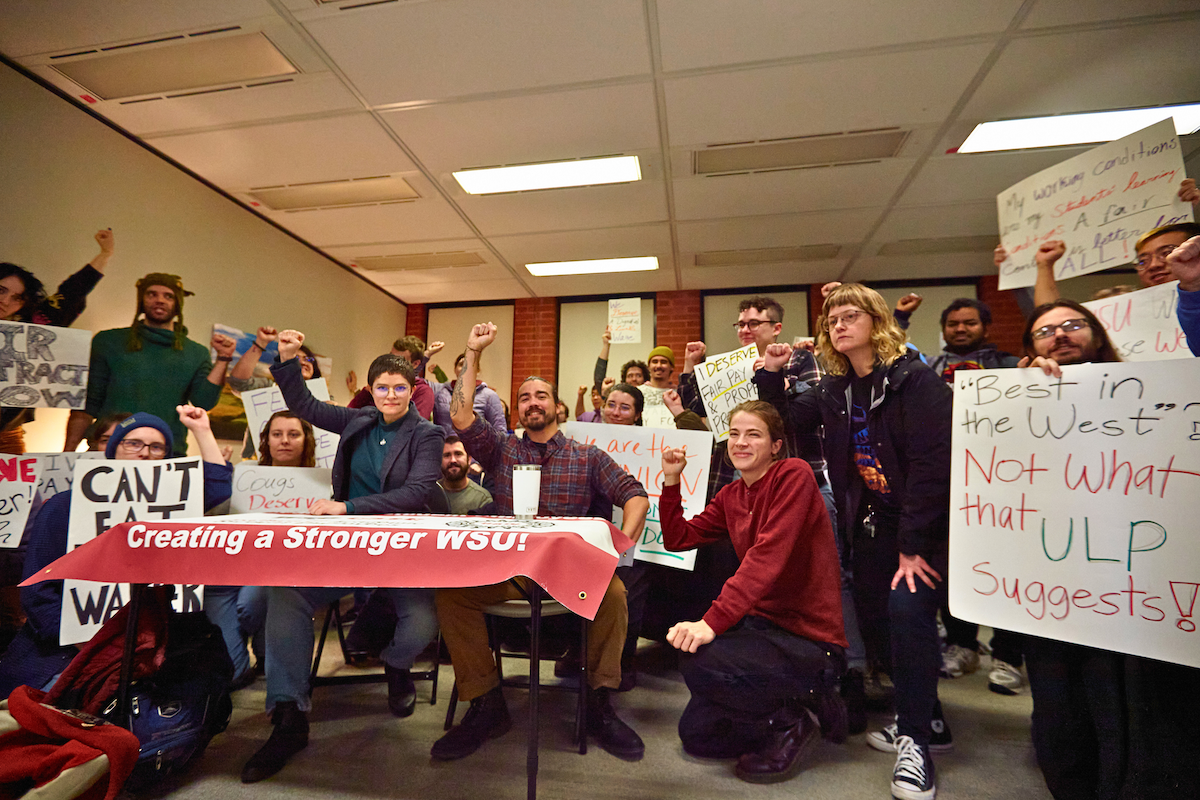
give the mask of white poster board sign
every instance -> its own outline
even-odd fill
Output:
[[[243,393],[242,398],[255,451],[259,451],[261,430],[273,413],[288,409],[279,387],[273,386]],[[313,427],[316,438],[316,467],[332,468],[340,437],[336,434]],[[327,385],[323,378],[317,378],[306,381],[306,385],[313,397],[322,402],[328,401],[330,397]]]
[[[63,491],[69,491],[73,481],[74,464],[81,459],[104,459],[104,452],[84,451],[82,452],[45,453],[27,453],[28,457],[36,458],[38,462],[39,476],[37,491],[44,501]]]
[[[1055,277],[1059,281],[1132,262],[1135,258],[1134,245],[1140,234],[1159,226],[1193,219],[1191,206],[1176,197],[1181,181],[1186,177],[1181,148],[1172,119],[1164,120],[1126,137],[1092,149],[1023,180],[997,196],[1000,236],[1009,258],[1000,265],[999,286],[1001,290],[1034,285],[1036,278],[1035,254],[1040,243],[1059,239],[1066,243],[1066,254],[1054,265]]]
[[[1200,637],[1197,626],[1200,550],[1195,537],[1200,488],[1200,376],[1193,361],[1138,362],[1064,366],[1061,380],[1032,369],[956,372],[952,455],[949,602],[954,616],[1017,632],[1200,667]]]
[[[331,470],[327,468],[316,468],[264,466],[244,461],[234,467],[232,495],[229,508],[231,513],[276,513],[307,514],[315,500],[332,498]]]
[[[610,341],[614,344],[641,344],[641,299],[637,297],[631,298],[614,298],[608,300],[608,325],[611,337]]]
[[[133,520],[153,520],[202,516],[204,511],[203,465],[199,457],[164,460],[135,461],[115,460],[80,460],[75,464],[68,532],[68,552],[86,543],[118,523]],[[116,613],[129,597],[129,584],[113,584],[65,579],[60,624],[60,644],[76,644],[88,641],[112,615]],[[176,585],[175,611],[193,611],[202,609],[202,587],[194,585]],[[187,534],[171,546],[186,547]]]
[[[16,549],[21,541],[39,479],[40,465],[37,458],[25,455],[0,455],[0,549]]]
[[[1147,361],[1192,358],[1185,335],[1178,323],[1176,308],[1178,301],[1177,280],[1165,284],[1082,304],[1094,313],[1104,326],[1114,346],[1124,361]]]
[[[0,406],[83,409],[85,401],[92,335],[90,331],[7,321],[0,323]]]
[[[705,406],[710,428],[719,442],[728,439],[730,411],[742,402],[758,399],[757,386],[752,383],[754,364],[758,357],[757,345],[752,344],[731,352],[709,357],[694,369],[700,394]]]
[[[712,433],[705,431],[642,428],[633,426],[570,422],[559,426],[566,436],[582,443],[594,445],[608,454],[619,465],[642,484],[649,496],[650,505],[642,535],[636,543],[634,558],[686,570],[694,569],[695,551],[671,552],[664,547],[659,518],[659,500],[663,489],[662,452],[664,447],[688,447],[688,463],[681,477],[681,493],[685,518],[690,518],[705,508],[713,442]],[[614,524],[620,524],[619,518],[614,518]]]

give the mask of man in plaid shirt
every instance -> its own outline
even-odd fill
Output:
[[[600,449],[567,439],[558,429],[556,418],[557,393],[552,383],[537,377],[528,378],[518,389],[517,412],[525,437],[502,433],[476,417],[470,399],[463,394],[461,386],[474,386],[479,354],[496,339],[496,325],[476,324],[468,338],[464,367],[450,401],[451,418],[470,455],[496,477],[494,496],[498,514],[512,514],[512,467],[517,464],[538,464],[542,466],[539,515],[568,516],[594,516],[593,508],[623,507],[623,531],[633,541],[641,534],[649,504],[645,489]],[[515,586],[508,582],[484,587],[438,590],[436,600],[442,635],[451,655],[460,698],[471,703],[461,723],[434,744],[430,755],[438,761],[466,757],[489,739],[505,734],[512,725],[500,687],[495,661],[488,643],[482,607],[522,596]],[[621,676],[620,658],[627,630],[626,589],[614,574],[589,630],[588,662],[588,730],[606,750],[619,757],[636,760],[645,753],[639,735],[617,717],[610,700],[610,690],[619,687]]]

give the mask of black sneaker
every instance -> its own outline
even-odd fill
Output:
[[[934,766],[927,748],[919,746],[908,735],[901,735],[896,742],[897,760],[894,769],[891,786],[892,797],[901,800],[933,800],[936,794],[934,775]]]
[[[936,717],[931,721],[931,735],[929,747],[930,752],[947,752],[953,749],[953,738],[949,727],[944,718]],[[894,723],[880,730],[869,733],[866,738],[868,745],[877,750],[885,752],[896,752],[896,742],[900,737],[898,733],[898,725]]]
[[[598,688],[591,691],[588,696],[587,721],[588,733],[597,739],[601,747],[614,756],[628,760],[640,760],[644,754],[644,742],[632,728],[620,720],[612,706],[609,688]]]
[[[385,664],[385,671],[388,687],[388,708],[396,716],[402,718],[410,716],[414,711],[416,703],[416,689],[409,669],[399,669]]]
[[[293,701],[284,701],[276,704],[272,713],[274,729],[266,743],[248,760],[243,769],[241,779],[242,783],[251,783],[261,781],[279,772],[286,764],[290,757],[306,747],[308,742],[309,727],[306,714],[298,708],[297,703]]]
[[[437,741],[431,748],[431,757],[435,760],[444,761],[460,759],[474,752],[488,740],[500,737],[511,729],[511,720],[500,687],[496,687],[487,693],[470,701],[470,706],[461,723],[453,728]]]

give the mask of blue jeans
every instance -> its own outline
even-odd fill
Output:
[[[314,646],[313,615],[316,610],[352,592],[352,588],[301,588],[273,587],[268,590],[269,600],[266,626],[267,638],[266,671],[267,685],[266,708],[269,713],[278,702],[294,701],[303,712],[311,709],[310,687],[309,683]],[[437,635],[438,625],[432,589],[392,589],[380,589],[390,594],[397,616],[396,628],[392,641],[381,653],[381,660],[395,669],[410,669],[415,658]]]
[[[206,586],[204,594],[204,608],[207,618],[221,629],[222,636],[234,666],[234,682],[240,679],[251,667],[247,649],[247,639],[260,632],[265,622],[267,614],[267,587]]]

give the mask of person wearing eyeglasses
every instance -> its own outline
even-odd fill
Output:
[[[59,645],[60,614],[63,600],[63,581],[45,581],[21,589],[21,601],[27,620],[0,660],[0,694],[6,697],[16,686],[27,684],[36,688],[47,688],[78,652],[76,645]],[[72,493],[66,490],[49,498],[28,525],[24,537],[29,543],[22,578],[35,575],[67,552]],[[138,412],[116,422],[104,450],[107,458],[117,460],[158,460],[170,457],[174,446],[172,427],[159,417],[145,412]],[[176,416],[182,427],[192,432],[203,460],[204,504],[207,510],[226,501],[231,496],[232,468],[222,456],[205,411],[189,404],[176,407]]]
[[[314,398],[305,385],[301,358],[304,334],[293,329],[278,333],[279,361],[270,369],[289,409],[301,420],[341,436],[332,469],[333,499],[314,502],[309,513],[319,515],[420,513],[428,510],[428,500],[440,477],[444,435],[440,427],[422,418],[410,401],[416,375],[408,359],[389,354],[378,356],[369,367],[368,382],[373,400],[372,406],[354,409],[325,404]],[[309,729],[307,713],[311,708],[309,679],[314,637],[311,620],[314,610],[352,592],[352,588],[270,588],[266,628],[266,707],[274,725],[270,739],[245,763],[241,778],[246,784],[263,780],[280,771],[292,756],[307,746]],[[417,694],[410,673],[413,660],[438,633],[432,590],[387,588],[397,617],[393,639],[381,654],[388,682],[388,708],[397,718],[413,714]]]

